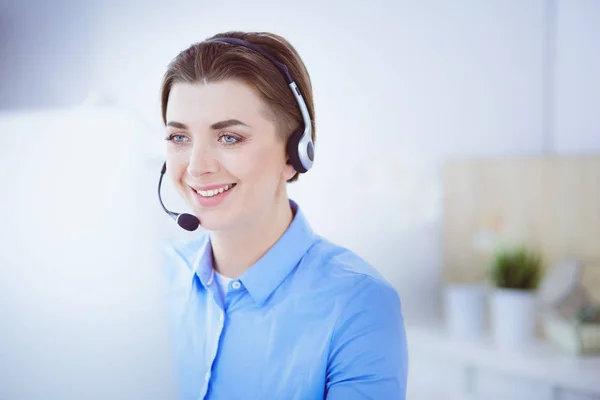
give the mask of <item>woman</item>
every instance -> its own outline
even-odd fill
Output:
[[[169,288],[173,309],[178,375],[183,399],[404,399],[406,390],[407,354],[403,319],[398,294],[374,269],[349,250],[339,247],[314,233],[298,205],[287,197],[286,186],[312,167],[315,133],[312,91],[308,72],[294,48],[283,37],[268,33],[227,32],[193,45],[178,55],[169,66],[162,85],[162,115],[167,131],[166,172],[195,215],[191,217],[207,231],[196,240],[168,245]],[[177,214],[168,211],[186,229],[195,229]]]

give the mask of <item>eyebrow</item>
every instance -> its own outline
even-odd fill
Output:
[[[220,121],[212,124],[210,127],[211,129],[216,130],[227,128],[233,126],[239,125],[248,127],[248,125],[236,119],[230,119],[228,120]],[[169,121],[166,126],[171,126],[179,129],[183,129],[187,130],[189,129],[187,125],[179,122],[173,121]]]

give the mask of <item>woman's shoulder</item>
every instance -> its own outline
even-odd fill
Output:
[[[333,306],[338,316],[335,320],[350,318],[363,312],[375,313],[383,318],[393,314],[395,318],[401,315],[401,304],[400,295],[394,285],[389,281],[372,265],[355,252],[319,236],[304,257],[294,278],[305,293],[306,297],[316,304]]]
[[[390,289],[394,289],[391,284],[374,266],[350,249],[332,242],[325,238],[318,236],[318,238],[305,256],[303,263],[307,272],[312,272],[324,284],[332,284],[357,288],[366,285]]]

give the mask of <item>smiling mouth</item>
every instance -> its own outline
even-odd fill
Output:
[[[192,189],[193,190],[199,195],[204,198],[210,198],[226,192],[230,190],[238,184],[232,183],[234,184],[229,184],[217,189],[209,190],[205,191]]]

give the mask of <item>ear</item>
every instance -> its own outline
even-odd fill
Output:
[[[284,166],[281,172],[281,179],[286,181],[292,178],[296,173],[296,171],[289,161],[284,165]]]

